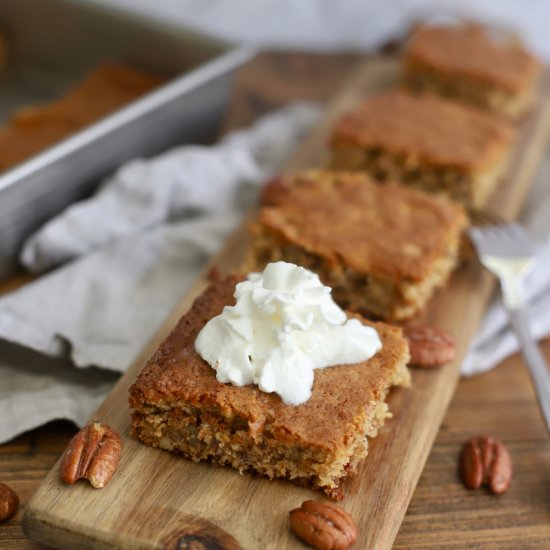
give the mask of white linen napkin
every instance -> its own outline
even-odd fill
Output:
[[[303,103],[261,118],[251,129],[233,133],[214,147],[183,146],[153,159],[130,162],[106,181],[94,197],[72,206],[28,239],[21,256],[26,265],[36,272],[62,265],[0,300],[0,406],[0,443],[23,431],[56,418],[68,418],[81,425],[106,394],[118,373],[126,370],[199,273],[209,256],[213,254],[242,216],[244,205],[255,199],[261,184],[281,166],[306,131],[319,119],[319,108]],[[518,348],[498,303],[493,305],[462,368],[465,375],[487,370]],[[550,333],[550,237],[540,245],[540,268],[532,274],[527,288],[532,304],[530,311],[531,328],[537,336]],[[539,237],[550,234],[550,197],[545,194],[547,165],[541,171],[531,199],[530,226]]]

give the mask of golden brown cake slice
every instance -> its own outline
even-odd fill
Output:
[[[403,74],[404,83],[414,90],[424,92],[434,92],[448,97],[462,100],[516,119],[532,106],[541,70],[541,66],[537,59],[524,49],[515,36],[495,32],[477,25],[467,25],[428,27],[422,27],[413,33],[404,57]]]
[[[330,138],[331,152],[331,167],[336,169],[366,171],[376,179],[396,181],[431,192],[445,194],[469,207],[482,207],[494,189],[505,167],[509,150],[513,141],[514,132],[511,126],[497,116],[472,107],[432,96],[417,96],[397,91],[371,97],[355,109],[341,117],[334,127]]]
[[[409,385],[409,373],[406,367],[409,357],[408,346],[399,328],[377,323],[362,322],[376,328],[382,341],[382,350],[365,362],[316,370],[311,398],[302,405],[286,405],[277,394],[262,392],[256,385],[236,386],[216,381],[216,372],[195,352],[195,339],[208,320],[220,314],[224,306],[236,303],[233,297],[236,283],[243,279],[233,276],[216,282],[202,294],[149,361],[130,390],[130,405],[134,410],[132,420],[132,434],[147,445],[178,453],[194,461],[206,461],[235,468],[241,472],[250,471],[273,478],[281,478],[322,490],[332,498],[342,498],[341,485],[344,479],[355,471],[359,462],[366,456],[368,447],[367,437],[375,437],[379,428],[390,415],[385,399],[392,385]]]
[[[323,171],[311,171],[281,180],[265,191],[266,204],[261,208],[258,219],[251,227],[252,244],[245,266],[248,271],[261,270],[267,263],[282,260],[300,265],[317,273],[324,284],[332,288],[334,299],[341,306],[386,320],[405,320],[415,315],[426,303],[436,288],[443,285],[456,265],[461,233],[466,224],[466,216],[461,206],[446,199],[392,183],[380,186],[365,174]]]
[[[157,76],[115,63],[104,63],[94,69],[62,98],[47,104],[26,107],[15,113],[6,127],[0,129],[0,172],[22,162],[46,148],[129,103],[160,85],[164,81]]]

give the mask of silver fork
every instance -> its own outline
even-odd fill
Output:
[[[500,223],[483,227],[473,227],[469,229],[469,235],[478,254],[481,263],[499,279],[501,287],[504,306],[509,315],[510,323],[519,341],[525,361],[530,371],[531,376],[537,395],[540,409],[544,418],[548,432],[550,433],[550,374],[544,358],[530,333],[522,290],[522,286],[525,275],[533,268],[535,262],[533,242],[526,230],[517,223]]]

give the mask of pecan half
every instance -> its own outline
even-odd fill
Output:
[[[94,488],[103,488],[111,479],[119,462],[122,446],[121,439],[115,431],[107,425],[97,422],[93,422],[81,429],[71,440],[61,459],[60,468],[60,477],[65,483],[73,484],[78,480],[84,478],[88,480]]]
[[[468,489],[477,489],[483,485],[487,485],[493,494],[500,494],[505,492],[510,484],[512,475],[512,462],[507,448],[498,440],[490,436],[477,436],[467,441],[463,446],[460,457],[459,470],[462,481]]]
[[[13,516],[17,510],[19,505],[19,499],[17,495],[11,488],[4,484],[0,482],[0,521],[6,520]]]
[[[432,368],[441,366],[451,361],[455,358],[455,352],[454,339],[450,334],[435,328],[423,326],[404,326],[403,333],[408,342],[411,356],[410,361],[411,365],[423,368]]]
[[[293,532],[302,540],[318,550],[345,550],[356,541],[358,531],[355,522],[347,512],[333,504],[317,502],[309,500],[302,503],[300,508],[293,509],[290,513],[290,522]]]
[[[279,176],[274,177],[266,183],[261,193],[260,202],[261,206],[270,206],[277,205],[283,197],[287,195],[289,190],[289,185],[284,178],[285,177],[279,175]]]

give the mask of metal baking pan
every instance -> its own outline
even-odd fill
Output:
[[[17,255],[24,238],[70,203],[89,194],[100,179],[128,159],[152,155],[178,143],[203,141],[212,137],[217,129],[230,93],[231,78],[236,68],[254,55],[251,50],[220,41],[183,29],[148,20],[113,9],[72,0],[0,0],[0,31],[7,37],[11,59],[0,75],[0,125],[16,108],[57,98],[96,65],[109,59],[171,77],[165,85],[8,171],[0,173],[0,280],[12,273],[17,263]]]

